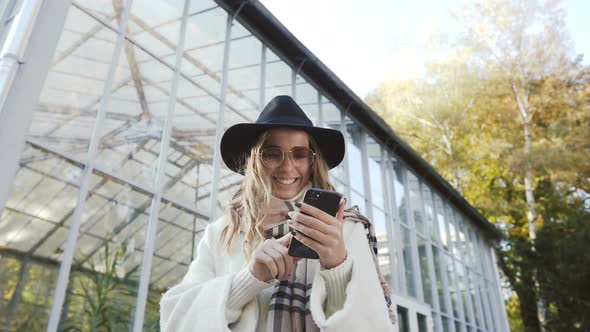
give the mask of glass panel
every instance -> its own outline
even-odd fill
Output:
[[[310,106],[313,106],[314,112],[308,115],[314,124],[315,125],[319,125],[319,117],[317,112],[318,108],[318,91],[308,82],[300,75],[296,75],[296,102],[306,110],[310,109]]]
[[[77,200],[81,169],[74,163],[35,145],[27,143],[23,152],[20,163],[14,182],[14,186],[0,217],[0,259],[4,262],[4,266],[0,267],[0,279],[5,291],[1,293],[6,310],[0,308],[0,312],[6,312],[8,316],[0,315],[5,320],[3,326],[9,326],[9,331],[36,330],[44,329],[48,321],[58,269],[58,263],[63,251],[52,244],[64,242],[69,228],[69,222]],[[47,262],[51,262],[52,269],[46,268]],[[8,255],[14,259],[3,261]],[[36,264],[44,261],[44,265]]]
[[[121,9],[115,7],[116,3],[108,0],[79,0],[75,3],[84,10],[89,12],[95,16],[96,16],[103,22],[117,28],[119,23],[116,21],[117,11]]]
[[[219,98],[221,90],[223,55],[227,21],[227,13],[216,5],[212,0],[206,0],[202,1],[191,1],[190,14],[187,26],[185,44],[185,54],[183,58],[182,68],[182,72],[187,75],[190,80],[209,95],[215,98]]]
[[[451,331],[451,327],[449,326],[450,322],[448,318],[444,316],[442,316],[442,330],[443,332],[447,332]]]
[[[258,116],[259,110],[265,105],[259,105],[260,101],[260,91],[262,44],[257,38],[249,34],[238,39],[234,38],[234,34],[245,29],[240,23],[234,22],[232,29],[232,38],[230,50],[228,74],[228,84],[226,98],[227,98],[226,105],[229,112],[226,112],[223,125],[241,122],[254,122]]]
[[[430,187],[426,184],[422,182],[422,198],[424,202],[424,209],[427,226],[429,230],[431,241],[438,242],[437,233],[437,225],[434,224],[434,207],[432,199],[432,193]]]
[[[324,127],[339,130],[341,130],[341,111],[331,102],[329,100],[326,96],[322,96],[322,109],[323,115]]]
[[[269,48],[267,51],[266,78],[265,104],[277,95],[292,95],[292,76],[293,72],[290,66],[280,59],[274,60],[272,59],[277,57]]]
[[[432,248],[434,264],[435,273],[436,281],[436,286],[438,294],[440,309],[443,313],[447,313],[446,301],[444,299],[444,294],[442,278],[441,265],[440,249],[433,245]]]
[[[366,203],[365,198],[359,195],[356,191],[352,191],[351,193],[351,197],[350,204],[352,206],[356,205],[358,206],[361,213],[366,213]]]
[[[451,300],[452,308],[454,317],[458,317],[459,313],[456,283],[455,280],[454,275],[453,262],[449,254],[445,253],[443,256],[444,260],[444,266],[446,266],[446,270],[448,283],[449,293]]]
[[[493,331],[498,325],[498,323],[495,317],[496,315],[496,310],[498,310],[499,309],[495,307],[495,302],[493,296],[493,292],[495,291],[494,287],[492,283],[486,281],[485,284],[485,301],[487,301],[491,312],[492,318],[490,324]]]
[[[489,304],[487,301],[487,295],[485,289],[485,282],[482,277],[477,277],[478,283],[477,291],[479,295],[481,302],[483,311],[482,316],[483,316],[482,321],[484,329],[488,330],[493,328],[493,325],[491,321],[491,316]]]
[[[333,129],[341,131],[341,111],[325,97],[321,98],[323,103],[322,108],[324,127]],[[330,171],[331,176],[336,179],[339,179],[344,185],[348,179],[345,179],[344,166],[344,161],[340,165]],[[346,156],[345,158],[350,158],[350,156]],[[345,193],[344,189],[341,193]],[[348,154],[348,151],[345,152]]]
[[[401,226],[402,238],[402,255],[404,263],[405,274],[406,282],[406,288],[408,295],[416,297],[415,286],[415,277],[413,271],[411,255],[411,250],[410,231],[405,226]]]
[[[417,177],[411,172],[407,172],[408,176],[408,180],[409,192],[411,204],[412,214],[414,221],[415,228],[418,233],[424,235],[424,221],[422,209],[422,202],[420,197],[419,184]]]
[[[476,251],[475,248],[476,245],[475,240],[476,242],[475,237],[476,231],[470,227],[466,227],[466,230],[465,228],[467,238],[466,238],[468,246],[467,249],[468,249],[468,253],[471,259],[468,264],[475,270],[479,273],[481,274],[480,266],[479,265],[477,261]]]
[[[458,261],[455,261],[456,270],[457,278],[457,288],[461,295],[463,304],[466,322],[469,323],[473,322],[473,318],[471,315],[471,311],[469,310],[470,298],[468,295],[468,291],[467,278],[465,271],[464,265]]]
[[[96,172],[92,177],[92,183],[82,215],[80,233],[76,246],[74,257],[74,266],[84,268],[71,276],[68,288],[69,300],[66,304],[70,306],[67,320],[62,323],[63,328],[70,326],[88,326],[88,324],[109,323],[117,330],[127,328],[132,320],[143,253],[151,197],[125,183],[117,181]],[[78,306],[74,303],[82,299],[87,302],[86,306]],[[63,251],[63,243],[57,243],[56,250]]]
[[[394,179],[394,186],[396,205],[400,220],[403,224],[408,225],[407,216],[408,210],[408,206],[404,188],[405,188],[404,182],[404,178],[406,173],[405,168],[397,159],[393,158],[393,164],[395,176]]]
[[[0,274],[2,282],[0,305],[0,324],[4,331],[37,331],[46,329],[54,287],[58,272],[54,265],[40,262],[13,252],[0,252]]]
[[[159,331],[159,302],[161,295],[169,288],[179,283],[187,272],[189,265],[194,258],[195,249],[203,235],[207,222],[195,214],[169,204],[161,205],[158,231],[153,258],[148,299],[146,310],[146,318],[144,322],[144,330]]]
[[[346,191],[346,187],[344,183],[337,179],[333,178],[331,181],[336,191],[345,195]],[[348,204],[346,205],[351,205],[349,204]]]
[[[373,203],[381,209],[385,209],[384,205],[385,195],[383,186],[386,180],[382,176],[383,173],[381,165],[383,160],[381,154],[381,145],[371,136],[367,134],[366,147],[368,158],[369,156],[368,163],[369,168],[368,172],[370,177],[371,197]]]
[[[470,270],[469,273],[469,290],[470,300],[472,301],[474,310],[475,318],[475,322],[476,322],[478,326],[482,327],[483,325],[481,307],[481,303],[477,300],[478,298],[477,294],[476,277]]]
[[[364,181],[365,183],[363,168],[362,147],[363,139],[360,135],[367,135],[361,129],[356,122],[349,117],[345,115],[346,133],[345,132],[347,145],[346,150],[351,184],[351,188],[361,196],[365,196]]]
[[[97,168],[103,169],[124,179],[138,184],[149,190],[153,190],[162,131],[166,115],[170,89],[169,81],[173,74],[172,70],[155,59],[149,56],[139,47],[134,46],[126,41],[118,63],[117,74],[113,83],[110,88],[112,96],[103,129],[100,135],[100,142],[96,158]],[[163,78],[167,79],[167,83],[159,83]],[[146,59],[139,63],[138,58]]]
[[[2,49],[4,43],[11,26],[14,21],[15,16],[17,15],[21,8],[24,0],[20,0],[6,1],[7,0],[0,2],[0,49]]]
[[[141,2],[135,3],[131,9],[128,29],[128,36],[132,37],[135,42],[141,45],[143,49],[148,51],[158,58],[172,66],[175,66],[176,57],[175,53],[180,31],[180,27],[183,13],[184,1],[142,0]],[[137,53],[137,61],[141,62],[145,60]],[[169,77],[159,83],[166,85],[165,81],[169,81]]]
[[[40,97],[39,105],[35,112],[29,131],[28,141],[36,142],[54,151],[66,154],[82,162],[86,161],[88,149],[96,118],[102,99],[103,90],[112,56],[116,34],[108,29],[103,29],[100,35],[92,34],[92,26],[99,24],[95,20],[75,7],[71,7],[51,66]],[[121,114],[123,121],[129,117]],[[110,121],[113,113],[105,120]]]
[[[388,283],[391,284],[391,278],[389,245],[387,235],[385,213],[377,207],[373,206],[373,220],[372,220],[374,227],[378,245],[378,260],[380,267],[383,276]]]
[[[466,265],[469,259],[467,248],[467,243],[465,235],[464,230],[465,225],[461,215],[458,211],[454,211],[454,223],[456,227],[458,239],[457,243],[459,247],[459,258],[463,261]]]
[[[445,210],[441,199],[438,194],[434,194],[435,202],[437,225],[437,229],[439,233],[441,241],[445,250],[448,250],[448,236],[446,227],[446,223]]]
[[[180,78],[178,85],[178,89],[171,131],[171,135],[164,181],[163,193],[166,197],[180,202],[200,211],[209,211],[213,173],[212,164],[215,140],[216,118],[220,108],[219,102],[214,98],[208,95],[188,80]],[[220,182],[224,182],[233,176],[223,174]]]
[[[431,284],[429,275],[427,251],[427,247],[428,243],[425,239],[418,235],[417,237],[418,253],[422,283],[425,302],[432,306],[433,304],[432,299],[432,295],[430,287]]]
[[[418,331],[421,332],[426,332],[428,331],[427,324],[427,317],[424,315],[420,313],[417,313]]]
[[[63,224],[70,218],[77,199],[81,169],[67,161],[43,150],[27,145],[21,160],[21,166],[17,173],[14,185],[14,189],[7,201],[0,222],[0,246],[10,248],[48,258],[58,258],[60,253],[52,250],[47,250],[44,246],[50,236],[63,240],[67,231]]]
[[[405,307],[397,306],[397,315],[399,327],[398,331],[401,332],[409,332],[410,330],[409,322],[408,311]]]
[[[451,208],[448,204],[444,204],[444,208],[448,222],[449,232],[449,237],[450,245],[452,249],[452,253],[455,258],[460,258],[460,250],[461,242],[458,235],[453,218],[453,212]]]

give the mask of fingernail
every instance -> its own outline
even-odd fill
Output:
[[[302,205],[302,203],[300,202],[296,202],[294,205],[297,207],[301,207]]]
[[[347,199],[348,198],[344,197],[343,198],[346,206],[347,200]]]
[[[295,213],[295,211],[290,211],[289,210],[288,215],[292,220]]]
[[[293,220],[289,219],[287,220],[288,224],[292,224],[293,222]]]

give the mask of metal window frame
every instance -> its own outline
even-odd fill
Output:
[[[0,91],[6,91],[6,97],[0,107],[0,143],[2,147],[2,161],[0,167],[0,213],[1,213],[13,187],[29,128],[46,78],[63,29],[72,0],[56,0],[52,1],[30,0],[31,6],[24,6],[20,8],[19,17],[20,22],[15,22],[11,25],[9,33],[13,36],[5,40],[0,59],[0,65],[6,70],[13,71],[14,75],[10,80],[3,80],[0,87]]]
[[[483,272],[483,277],[484,289],[486,297],[486,301],[490,308],[492,327],[493,325],[494,330],[500,330],[500,326],[498,324],[500,318],[496,301],[493,295],[493,287],[489,287],[492,285],[491,273],[491,266],[487,265],[489,264],[486,253],[486,245],[484,241],[480,241],[480,245],[478,249],[480,257],[481,257],[480,262]]]
[[[492,283],[495,287],[495,297],[497,297],[498,307],[497,307],[503,326],[502,326],[504,331],[509,331],[508,319],[504,301],[502,299],[502,289],[500,285],[498,266],[497,262],[497,258],[493,247],[489,247],[488,254],[489,260],[493,270],[493,276]]]
[[[349,154],[345,152],[343,163],[344,178],[344,182],[346,190],[346,196],[352,201],[351,183],[350,179],[349,160]],[[347,131],[346,124],[346,110],[339,109],[340,113],[340,122],[341,129],[340,129],[343,134],[344,139],[345,147],[349,146],[350,143],[346,135]],[[334,106],[337,107],[335,103]]]
[[[485,314],[479,289],[480,289],[480,285],[479,281],[481,278],[481,274],[479,271],[479,266],[475,259],[475,245],[472,228],[466,223],[464,231],[467,241],[468,239],[470,250],[470,272],[473,279],[473,285],[475,296],[475,308],[480,313],[479,321],[475,318],[476,322],[476,326],[479,326],[480,328],[487,329],[486,320]],[[470,280],[471,283],[471,277]]]
[[[296,86],[296,81],[297,71],[292,66],[291,68],[291,95],[294,100],[297,100],[296,95],[297,91]]]
[[[453,254],[453,250],[455,245],[451,237],[450,229],[451,217],[448,213],[452,214],[452,206],[445,200],[441,198],[442,202],[443,213],[445,216],[445,225],[446,231],[448,238],[448,253],[451,260],[451,265],[453,269],[452,275],[453,281],[452,281],[455,287],[455,292],[457,295],[457,300],[456,304],[459,317],[455,317],[455,321],[459,321],[461,328],[461,332],[466,332],[466,323],[465,318],[464,307],[462,299],[462,296],[459,292],[458,278],[457,276],[456,259]],[[444,273],[447,273],[446,268]],[[451,309],[452,312],[452,306]]]
[[[413,273],[415,274],[414,278],[415,284],[416,297],[418,301],[425,303],[424,296],[421,272],[420,271],[419,255],[417,245],[417,234],[413,212],[413,203],[410,198],[409,177],[409,173],[407,173],[412,171],[408,167],[404,167],[403,172],[405,172],[404,181],[404,186],[405,194],[407,199],[406,201],[408,206],[407,211],[408,224],[410,232],[411,253],[412,265]],[[418,177],[412,173],[416,178],[419,181]]]
[[[466,324],[476,328],[475,315],[472,300],[470,292],[470,270],[468,264],[468,256],[466,250],[466,235],[464,229],[465,222],[462,215],[458,210],[452,209],[452,212],[457,233],[459,242],[459,247],[457,260],[459,264],[462,264],[465,280],[465,291],[467,295],[466,298],[467,313],[470,317],[466,317]],[[463,234],[463,238],[459,235],[462,233]],[[471,318],[471,320],[467,321],[467,318]]]
[[[427,271],[430,282],[430,286],[431,298],[434,305],[433,309],[436,313],[434,318],[438,327],[442,327],[442,323],[441,312],[438,294],[436,278],[436,274],[433,257],[432,247],[431,230],[430,231],[431,224],[426,219],[426,211],[423,186],[428,186],[418,177],[419,185],[419,195],[421,202],[421,212],[425,219],[424,222],[424,232],[426,236],[426,243],[427,265],[429,271]],[[434,202],[432,199],[432,189],[429,188],[431,195],[432,206]],[[434,226],[435,219],[433,214],[432,222]]]
[[[86,203],[88,192],[88,188],[93,170],[97,153],[100,137],[112,95],[111,89],[118,65],[118,61],[125,41],[126,29],[129,19],[130,8],[134,0],[127,0],[123,5],[116,42],[113,50],[111,62],[108,69],[108,73],[104,84],[102,97],[91,137],[89,149],[87,155],[87,161],[81,176],[79,188],[79,193],[72,220],[65,244],[63,257],[54,294],[54,298],[47,329],[48,332],[53,332],[57,331],[59,323],[75,249],[79,233],[83,211]]]
[[[367,133],[363,128],[359,126],[358,128],[359,142],[361,153],[361,162],[362,172],[364,181],[364,194],[365,206],[366,210],[365,213],[369,220],[373,220],[374,217],[373,212],[373,207],[371,191],[371,177],[369,169],[369,158],[367,148]]]
[[[388,238],[391,237],[391,241],[396,233],[397,234],[401,237],[401,233],[399,231],[400,224],[399,213],[397,210],[397,207],[395,203],[395,191],[394,189],[390,192],[392,192],[392,197],[394,197],[393,201],[389,200],[388,204],[392,204],[394,208],[390,208],[389,214],[390,212],[393,217],[394,215],[394,224],[393,226],[397,225],[398,229],[397,233],[393,232],[388,235]],[[346,161],[344,165],[345,175],[346,173],[346,179],[345,177],[346,182],[345,184],[347,187],[348,193],[349,198],[350,196],[351,191],[350,186],[351,186],[350,179],[350,171],[348,165],[348,161],[349,160],[345,159]],[[365,196],[365,200],[370,203],[367,203],[367,211],[372,210],[372,201],[371,192],[370,190],[366,190],[367,185],[365,182],[365,189],[366,193]],[[323,96],[321,94],[320,89],[318,89],[318,98],[320,117],[320,123],[324,122],[323,121],[322,106],[322,100]],[[412,255],[412,263],[414,271],[415,274],[419,276],[418,278],[421,278],[421,273],[416,273],[415,270],[420,268],[419,260],[415,260],[415,258],[413,254]],[[341,115],[341,124],[345,129],[346,131],[346,121],[345,117],[348,111],[340,109]],[[261,100],[263,100],[265,91],[264,87],[265,87],[265,78],[263,73],[261,73],[264,78],[264,80],[261,80],[261,86],[263,87],[260,92],[261,96]],[[7,189],[10,193],[11,185],[4,185],[4,183],[0,183],[0,190],[3,190],[3,188],[7,188]],[[430,265],[432,262],[430,261],[432,258],[432,254],[430,254],[429,264],[429,268],[431,277],[434,272],[436,271],[432,270],[432,265]],[[213,195],[214,191],[216,196],[220,188],[213,186],[212,186],[211,195]],[[406,185],[408,184],[404,184],[404,190],[406,191],[406,195],[408,199],[408,202],[410,196],[408,192],[409,188],[410,187]],[[428,247],[428,251],[432,251],[431,245],[433,245],[433,244],[430,238],[430,235],[427,235],[429,244]],[[444,280],[445,279],[447,275],[447,271],[445,269],[441,269],[441,276]],[[414,232],[414,237],[413,235],[414,240],[416,235],[415,232],[415,225],[409,226],[410,230]],[[220,115],[223,119],[223,115],[221,113],[224,113],[225,109],[223,105],[220,107]],[[22,149],[17,149],[17,159],[19,159],[22,152]],[[368,172],[368,167],[365,167],[366,160],[363,164],[363,173]],[[217,128],[219,131],[219,128],[223,128],[222,122],[217,121]],[[216,199],[212,199],[211,201],[211,205],[215,207],[216,210],[216,203],[217,205]],[[223,80],[225,80],[227,85],[227,73],[226,71],[223,75]],[[225,58],[225,54],[229,54],[229,49],[229,44],[232,44],[226,42],[226,47],[228,47],[228,48],[227,52],[225,52],[224,56]],[[401,171],[404,172],[410,171],[410,169],[404,165],[404,169]],[[226,33],[227,35],[227,30],[232,30],[229,27],[232,25],[229,22],[226,28]],[[452,317],[452,308],[450,304],[450,298],[449,300],[449,308],[451,316],[449,317]],[[222,83],[222,94],[226,93],[227,88],[224,88]],[[41,81],[39,90],[39,95],[40,93],[43,85],[43,81]],[[416,241],[414,241],[414,245],[411,246],[417,251],[417,248]],[[392,172],[392,180],[395,175],[392,168],[388,172]],[[442,251],[440,252],[441,256],[444,255],[444,249],[440,248],[438,248]],[[0,199],[0,210],[3,205],[3,200]],[[411,218],[413,224],[413,213],[409,212],[410,215],[412,215],[408,217]],[[416,283],[421,286],[415,286],[418,287],[422,287],[422,283],[420,279],[420,281]],[[266,46],[263,42],[262,44],[263,50],[267,51],[266,50]],[[264,60],[261,65],[264,69],[266,64]],[[438,292],[433,292],[433,296],[438,296]],[[58,38],[60,34],[61,36],[61,29],[58,30]],[[393,185],[393,181],[386,186],[387,187]],[[392,258],[391,255],[393,255],[393,251],[390,251],[390,259]],[[224,95],[222,99],[224,102],[223,101],[224,104],[226,99]],[[219,168],[220,167],[216,167],[214,168],[217,173]],[[23,131],[23,136],[26,136],[26,130]],[[436,209],[435,205],[433,199],[433,209]],[[398,271],[401,271],[403,276],[403,267],[402,269],[398,269]],[[259,107],[262,108],[263,103],[264,102],[260,103]],[[210,218],[212,219],[214,215],[215,214],[210,214]],[[55,21],[55,16],[52,16],[52,23],[54,19]],[[29,121],[32,116],[33,113],[31,111]],[[399,241],[398,241],[393,245],[399,245]],[[13,178],[9,180],[9,183],[12,183]],[[154,188],[154,192],[158,192],[158,190]],[[394,213],[398,213],[397,217],[395,217]],[[418,178],[420,184],[421,183],[422,183],[420,178]],[[295,85],[293,82],[293,89],[295,89]],[[383,145],[382,147],[382,158],[383,156]],[[392,275],[395,276],[399,277],[399,275],[395,274]],[[462,296],[458,296],[458,297],[460,301]],[[218,165],[219,166],[220,164],[219,160],[217,161]],[[37,101],[35,100],[31,103],[33,104]],[[219,153],[217,148],[215,153]],[[422,195],[421,189],[420,191],[419,195]],[[493,275],[490,280],[494,280]],[[47,70],[45,71],[38,71],[40,72],[47,72]],[[433,217],[436,218],[436,212]],[[408,219],[408,223],[410,224],[410,219]],[[228,68],[227,67],[226,65],[224,71]],[[392,226],[387,223],[388,227]],[[364,143],[362,146],[366,148]],[[160,158],[166,158],[161,156],[160,154]],[[395,259],[391,261],[395,263]],[[444,289],[448,292],[448,288]],[[25,90],[30,92],[30,89]],[[436,284],[431,282],[431,285]],[[0,120],[0,127],[2,122]],[[406,177],[406,182],[408,179],[406,175]],[[453,256],[451,253],[451,257],[455,258]],[[444,261],[442,258],[440,262]],[[496,277],[498,277],[497,273],[496,272]],[[485,278],[481,278],[484,279],[484,284],[485,282]],[[53,22],[52,25],[56,25]],[[2,142],[2,139],[0,139],[0,142]],[[218,181],[214,181],[215,184]],[[368,194],[369,198],[366,198]],[[411,207],[408,210],[411,211]],[[212,209],[212,211],[217,211],[213,209]],[[147,229],[150,229],[149,225]],[[398,251],[399,254],[402,251]],[[389,265],[393,267],[393,264]],[[499,285],[499,282],[495,283]],[[294,95],[294,97],[296,92],[295,90]],[[56,44],[57,46],[57,40],[56,42],[55,46]],[[456,274],[456,269],[454,271]],[[47,54],[45,53],[40,53],[43,54]],[[54,2],[53,0],[50,2]],[[68,1],[66,2],[70,2],[72,1]],[[229,19],[229,15],[228,13],[228,17]],[[334,104],[335,106],[338,104]],[[350,118],[354,120],[352,117]],[[1,196],[0,194],[0,198],[2,198]],[[422,202],[423,206],[424,202]],[[150,212],[150,216],[152,215]],[[215,145],[218,146],[219,144]],[[30,98],[30,96],[27,97]],[[382,167],[384,167],[383,164]],[[1,179],[0,182],[2,182]],[[463,308],[463,306],[460,307]],[[54,5],[53,3],[52,6]],[[67,9],[66,12],[67,14]],[[219,178],[219,173],[218,176]],[[424,226],[427,227],[429,226]],[[148,242],[150,241],[145,241]],[[432,282],[432,277],[431,280]]]
[[[176,99],[181,68],[184,52],[184,44],[190,4],[190,0],[185,0],[176,51],[175,68],[171,82],[171,88],[168,101],[168,108],[161,139],[158,164],[154,184],[154,195],[151,203],[144,247],[144,252],[139,283],[138,288],[133,327],[133,332],[141,332],[143,329],[143,324],[151,274],[152,260],[154,252],[158,225],[161,202],[164,186],[165,170],[168,165],[168,152],[170,143],[172,123],[174,119],[174,112],[176,105]]]
[[[220,96],[220,106],[216,126],[216,136],[214,146],[213,166],[213,178],[211,192],[211,197],[209,213],[209,219],[211,223],[215,220],[217,213],[217,198],[219,190],[219,182],[221,166],[221,157],[220,144],[224,129],[224,118],[227,100],[228,74],[229,61],[231,41],[232,23],[242,7],[239,7],[236,12],[232,14],[228,11],[227,16],[223,57],[222,72],[222,78]]]
[[[494,323],[494,319],[493,319],[490,306],[491,304],[487,298],[485,281],[486,279],[484,268],[483,269],[484,260],[480,259],[476,259],[475,263],[477,267],[480,274],[478,281],[479,281],[479,291],[481,300],[483,305],[486,322],[486,326],[489,331],[495,330]],[[480,249],[482,245],[479,237],[475,231],[474,233],[474,255],[481,258]]]
[[[265,43],[261,42],[261,61],[260,59],[261,65],[260,63],[261,69],[260,75],[259,92],[259,105],[258,110],[261,112],[264,106],[265,102],[266,94],[265,95],[266,89],[266,70],[267,48]]]
[[[392,179],[390,174],[391,164],[391,157],[385,149],[383,145],[381,145],[381,174],[383,181],[385,217],[388,245],[390,264],[390,274],[392,278],[391,287],[394,290],[398,290],[400,286],[399,281],[399,275],[395,272],[399,271],[400,267],[399,261],[397,255],[399,252],[396,248],[399,243],[398,239],[399,235],[399,232],[394,232],[393,228],[397,218],[395,215],[392,200],[395,194],[390,193]]]
[[[395,158],[400,164],[403,168],[403,164],[389,151],[389,159],[392,164],[389,170],[390,172],[390,186],[392,210],[394,226],[394,233],[398,235],[394,245],[396,245],[397,251],[398,272],[399,286],[398,290],[403,294],[408,294],[408,290],[406,287],[407,283],[405,273],[405,265],[403,262],[403,251],[402,242],[403,236],[401,233],[401,219],[397,205],[397,201],[395,187],[395,181],[398,181],[404,187],[403,181],[399,181],[393,167],[393,159]],[[404,193],[405,195],[405,188]]]
[[[316,89],[318,96],[317,95],[318,109],[318,124],[316,124],[320,127],[325,127],[323,112],[323,96],[320,91],[321,90]]]
[[[441,197],[431,189],[431,193],[433,198],[433,213],[434,217],[433,221],[438,231],[435,232],[437,240],[441,245],[436,245],[439,251],[439,269],[441,276],[441,281],[443,285],[443,299],[445,302],[445,307],[447,308],[447,312],[445,314],[449,317],[450,321],[454,321],[455,319],[452,306],[452,302],[450,296],[448,283],[448,276],[446,267],[444,261],[445,250],[442,242],[440,230],[438,226],[440,225],[438,218],[438,214],[439,214],[437,205],[435,200],[439,199],[442,205],[444,203]],[[441,214],[444,216],[444,206],[442,206],[443,210]],[[454,331],[454,324],[451,324],[452,327],[451,330]],[[447,225],[446,224],[446,220],[443,220],[443,224]]]

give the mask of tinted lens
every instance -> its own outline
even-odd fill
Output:
[[[281,163],[283,159],[283,151],[279,148],[265,148],[261,153],[261,160],[265,166],[270,167],[278,167]]]
[[[307,148],[296,148],[292,150],[292,154],[293,160],[297,165],[304,166],[308,166],[312,164],[313,162],[313,151]]]

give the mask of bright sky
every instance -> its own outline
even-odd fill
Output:
[[[288,29],[356,93],[362,98],[381,82],[389,78],[403,78],[419,74],[430,53],[429,38],[434,34],[446,33],[452,35],[461,30],[449,13],[460,6],[460,0],[439,1],[435,0],[415,0],[411,1],[389,0],[260,0]],[[586,19],[590,11],[590,0],[565,0],[567,11],[567,24],[577,54],[585,54],[585,63],[590,63],[590,22]]]

